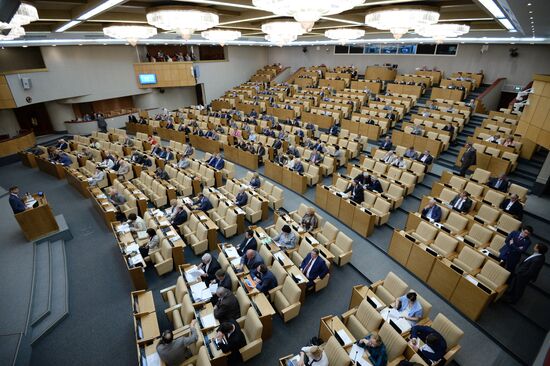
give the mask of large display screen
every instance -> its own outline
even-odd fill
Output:
[[[156,74],[139,74],[139,78],[140,84],[144,85],[149,84],[156,84],[157,82]]]

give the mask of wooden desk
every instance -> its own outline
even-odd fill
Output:
[[[216,154],[220,152],[220,145],[221,145],[219,141],[215,141],[210,139],[195,135],[190,135],[189,138],[190,141],[195,148],[212,154]]]
[[[134,328],[136,336],[136,343],[142,345],[150,343],[154,341],[154,339],[160,336],[160,332],[156,312],[152,312],[135,314],[133,318],[134,322]],[[143,334],[140,336],[139,334]]]
[[[159,127],[156,131],[158,135],[161,139],[175,141],[185,143],[187,139],[187,136],[185,132],[172,129],[168,129]]]
[[[351,89],[356,90],[362,90],[369,89],[372,93],[377,94],[381,93],[382,87],[382,83],[380,82],[367,81],[363,80],[359,80],[357,81],[352,81],[351,84]]]
[[[424,70],[420,70],[422,71],[416,71],[415,74],[417,75],[429,77],[432,79],[432,84],[439,85],[442,78],[442,72],[440,71]]]
[[[459,281],[462,276],[457,272],[450,267],[450,261],[444,259],[435,261],[431,272],[427,280],[427,284],[442,295],[445,299],[450,300],[454,292]]]
[[[426,282],[432,270],[434,264],[437,259],[437,257],[431,254],[427,250],[427,246],[421,243],[416,244],[411,246],[411,250],[406,264],[406,268],[407,268],[423,281]]]
[[[139,290],[137,291],[131,291],[131,299],[132,307],[134,314],[147,313],[155,312],[155,306],[152,291]]]
[[[89,189],[90,195],[94,203],[94,206],[104,220],[107,226],[111,226],[109,225],[116,220],[116,213],[117,211],[113,204],[110,203],[103,192],[99,188],[95,187]]]
[[[390,244],[388,250],[388,254],[403,266],[406,266],[413,244],[414,246],[415,240],[410,240],[415,238],[405,236],[405,233],[397,230],[394,230]]]
[[[269,178],[273,180],[278,183],[281,183],[283,180],[283,167],[270,161],[265,161],[264,164],[265,168],[264,169],[264,174]]]
[[[148,135],[153,135],[154,131],[154,130],[153,126],[147,124],[143,124],[127,122],[126,125],[126,129],[127,133],[136,135],[135,134],[138,132],[144,133]]]
[[[41,157],[36,157],[36,161],[39,169],[44,172],[53,176],[59,179],[61,179],[65,178],[65,170],[63,164],[53,163],[46,159]]]
[[[224,158],[230,161],[234,162],[247,168],[254,171],[258,170],[259,162],[259,157],[256,155],[251,153],[232,146],[227,145],[223,144],[224,154]]]
[[[277,313],[269,301],[265,294],[256,292],[257,293],[249,294],[249,297],[252,303],[256,305],[255,309],[258,313],[261,322],[263,326],[262,335],[262,339],[266,340],[272,337],[272,328],[273,316]]]
[[[477,286],[478,282],[476,279],[469,275],[463,275],[460,279],[450,299],[451,303],[456,306],[459,310],[471,319],[475,321],[480,317],[482,313],[492,301],[496,297],[496,293],[487,288],[488,292]]]
[[[355,210],[353,223],[352,225],[352,229],[361,235],[367,237],[371,235],[374,231],[375,222],[375,218],[365,209],[359,206],[356,206]]]
[[[86,198],[90,197],[89,187],[89,183],[86,177],[81,173],[77,170],[73,168],[67,167],[66,170],[66,177],[69,184],[71,185]]]
[[[31,153],[26,152],[22,151],[24,152],[19,152],[18,154],[23,164],[24,165],[33,168],[37,167],[37,164],[35,155]]]
[[[327,342],[331,336],[340,331],[344,331],[346,333],[350,340],[349,342],[343,345],[343,347],[351,346],[356,340],[338,316],[329,315],[321,318],[320,322],[319,333],[319,337],[325,342]]]
[[[36,138],[34,132],[31,131],[0,142],[0,157],[3,157],[15,154],[22,151],[32,147],[36,144]]]
[[[346,80],[340,79],[341,80],[333,79],[320,79],[318,83],[319,87],[330,87],[336,90],[340,91],[345,89],[346,87]]]
[[[216,330],[213,330],[206,334],[206,336],[210,341],[206,346],[209,351],[211,366],[227,366],[228,362],[227,364],[229,354],[225,354],[221,349],[217,349],[215,345],[214,340],[216,337]]]
[[[328,187],[324,185],[320,184],[319,183],[316,187],[315,202],[321,209],[326,210],[327,204],[327,199],[330,192]]]
[[[459,101],[463,100],[464,96],[464,91],[456,89],[439,88],[435,87],[437,88],[432,88],[431,100],[432,99],[445,99],[450,100]]]
[[[291,120],[295,118],[296,116],[296,111],[293,109],[276,108],[272,107],[267,107],[266,112],[266,114],[274,116],[280,119],[285,120],[289,119]]]
[[[380,79],[378,80],[393,81],[397,74],[397,69],[391,69],[387,67],[383,66],[367,66],[365,73],[365,80],[375,80]]]
[[[34,208],[30,208],[14,215],[26,239],[32,241],[45,235],[59,230],[59,227],[45,196],[41,197],[35,194],[32,198],[38,202],[38,206]]]
[[[316,125],[320,128],[327,129],[331,127],[334,123],[334,119],[332,116],[320,115],[307,112],[303,112],[302,115],[301,119],[303,123],[311,123]]]

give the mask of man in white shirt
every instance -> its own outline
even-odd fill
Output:
[[[130,227],[130,231],[133,232],[146,231],[147,229],[146,224],[144,219],[134,213],[132,213],[128,215],[128,223]]]

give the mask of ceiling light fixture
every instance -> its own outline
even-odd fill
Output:
[[[155,36],[157,33],[157,29],[153,27],[149,26],[129,25],[114,25],[112,26],[104,27],[103,32],[106,36],[117,39],[124,39],[131,45],[136,47],[138,40],[142,39],[146,39]]]
[[[81,21],[75,20],[68,22],[54,31],[57,33],[63,32],[81,23]]]
[[[232,41],[237,39],[241,37],[241,32],[239,31],[229,30],[214,29],[206,31],[200,33],[202,37],[211,41],[219,43],[223,47],[228,41]]]
[[[368,26],[382,30],[389,30],[393,35],[395,39],[399,39],[410,30],[418,29],[437,23],[440,15],[437,11],[419,8],[381,8],[383,9],[373,11],[366,14],[365,18],[365,22]]]
[[[505,16],[504,14],[495,2],[494,0],[478,0],[488,12],[492,14],[495,18],[504,18]]]
[[[305,32],[301,24],[297,22],[293,21],[277,21],[275,22],[264,23],[261,27],[262,31],[267,34],[265,38],[266,40],[279,46],[287,44],[297,39],[297,37]]]
[[[92,8],[76,18],[78,20],[86,20],[95,16],[121,3],[127,0],[109,0],[105,2],[104,2],[93,8]]]
[[[253,5],[262,10],[271,12],[278,15],[292,17],[301,24],[304,29],[309,32],[312,29],[315,22],[324,16],[338,14],[342,12],[353,8],[364,3],[364,0],[252,0]]]
[[[508,30],[510,31],[515,30],[515,28],[512,23],[511,23],[509,19],[505,18],[503,19],[498,19],[501,24]]]
[[[468,25],[443,23],[445,24],[437,24],[431,25],[415,30],[415,32],[424,37],[432,38],[436,40],[436,43],[442,43],[445,39],[450,38],[455,38],[469,32],[470,28]]]
[[[341,28],[333,29],[326,30],[324,34],[326,38],[337,40],[343,45],[349,41],[355,39],[361,38],[365,35],[365,31],[363,29]]]
[[[218,14],[212,11],[198,8],[193,8],[178,6],[165,6],[151,9],[146,15],[148,23],[158,28],[166,30],[174,30],[184,38],[182,39],[189,40],[195,31],[202,31],[219,25],[219,18]]]

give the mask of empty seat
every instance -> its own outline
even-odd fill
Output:
[[[318,241],[322,244],[324,245],[328,245],[330,243],[334,242],[335,239],[339,231],[336,227],[327,221],[326,221],[322,227],[320,232],[317,232],[315,236]]]
[[[284,322],[287,322],[298,315],[301,307],[300,298],[301,294],[301,290],[291,277],[287,276],[283,284],[277,287],[276,290],[272,294],[272,300],[275,308],[282,317]]]
[[[408,289],[408,285],[396,275],[392,272],[389,272],[385,279],[377,282],[373,283],[371,287],[375,293],[377,297],[381,300],[387,305],[392,304],[395,300],[397,298],[404,295]]]
[[[450,213],[446,220],[444,224],[445,227],[449,229],[453,235],[460,234],[464,231],[469,222],[467,218],[456,212],[450,212]]]
[[[453,263],[470,274],[474,275],[478,273],[485,259],[485,256],[474,249],[464,245],[457,258],[453,259]]]
[[[334,261],[338,266],[341,266],[348,263],[351,260],[353,240],[346,235],[342,232],[338,232],[338,233],[334,242],[328,245],[329,251],[335,256]]]
[[[436,251],[441,255],[448,258],[452,257],[455,253],[456,248],[458,244],[457,240],[443,232],[439,232],[433,243],[429,246]]]
[[[498,231],[502,233],[507,235],[511,232],[517,230],[521,227],[521,222],[510,215],[505,213],[503,213],[499,218],[496,224],[496,227]]]
[[[239,323],[246,340],[246,345],[239,349],[244,362],[261,353],[263,342],[261,336],[262,336],[263,326],[256,311],[252,306],[247,310],[246,317],[240,319]]]
[[[499,299],[504,293],[506,291],[507,285],[506,283],[511,273],[494,261],[488,260],[483,266],[480,272],[475,276],[479,281],[497,293],[497,299]]]
[[[493,232],[489,229],[477,223],[474,223],[467,234],[464,237],[464,241],[469,244],[475,247],[483,247],[487,245],[491,239]]]
[[[361,339],[370,333],[378,330],[383,320],[383,318],[377,310],[364,298],[356,309],[353,309],[343,314],[344,321],[347,328],[356,339]]]
[[[416,229],[410,233],[414,238],[419,240],[424,243],[428,244],[432,243],[438,233],[438,229],[432,225],[426,222],[421,221]]]
[[[491,225],[495,224],[500,215],[500,210],[497,209],[485,204],[482,204],[477,213],[474,217],[475,220],[484,224]]]

